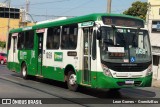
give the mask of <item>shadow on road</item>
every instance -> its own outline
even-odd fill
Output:
[[[139,89],[131,88],[133,89],[125,88],[127,89],[122,89],[118,91],[103,90],[93,89],[81,86],[80,85],[78,92],[84,94],[99,98],[112,99],[120,99],[124,98],[124,99],[128,98],[126,99],[131,98],[149,98],[154,97],[156,96],[155,92]],[[67,87],[65,83],[53,80],[47,79],[37,78],[32,76],[28,79],[30,80],[39,82],[44,83],[46,84],[55,86],[60,88],[67,89]],[[21,77],[20,74],[15,73],[10,75],[17,77]]]

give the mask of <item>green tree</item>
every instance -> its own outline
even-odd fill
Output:
[[[2,41],[0,41],[0,46],[1,48],[5,48],[6,44],[6,42]]]
[[[134,16],[141,18],[145,20],[146,18],[147,11],[148,5],[148,3],[147,2],[135,1],[137,2],[133,2],[131,7],[127,10],[122,13],[124,14]]]

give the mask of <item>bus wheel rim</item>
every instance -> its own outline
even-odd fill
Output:
[[[76,75],[75,74],[71,74],[69,78],[69,84],[71,85],[75,85],[76,83]]]
[[[26,75],[26,67],[23,67],[22,73],[25,78]]]

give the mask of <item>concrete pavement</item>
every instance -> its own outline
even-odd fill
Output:
[[[153,79],[152,82],[152,86],[155,87],[160,88],[160,80]]]

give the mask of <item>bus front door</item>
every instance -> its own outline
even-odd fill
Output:
[[[42,60],[43,56],[42,57],[43,53],[43,34],[45,33],[37,33],[38,37],[38,64],[37,62],[38,66],[37,64],[38,69],[37,72],[37,76],[42,76],[42,64],[43,58]]]
[[[91,83],[91,43],[92,37],[91,39],[92,35],[92,28],[84,28],[83,31],[83,61],[82,66],[83,64],[82,82],[83,84],[87,84],[90,85]]]

